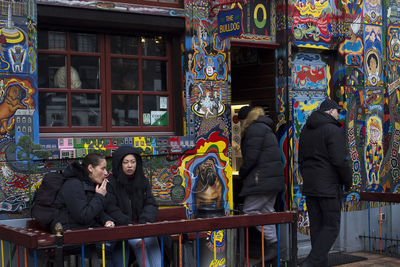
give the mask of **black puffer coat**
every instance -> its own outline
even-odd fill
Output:
[[[152,222],[156,220],[158,213],[158,205],[152,194],[150,185],[147,178],[144,175],[143,170],[142,159],[137,150],[129,146],[121,146],[113,153],[112,160],[112,175],[107,186],[107,212],[114,220],[117,225],[123,225],[135,222],[141,223]],[[128,179],[122,170],[122,159],[129,154],[135,155],[136,161],[136,169],[133,179]]]
[[[95,192],[95,185],[88,176],[86,176],[83,169],[80,164],[73,162],[64,170],[63,174],[66,179],[55,200],[55,206],[60,207],[59,213],[56,220],[53,223],[51,229],[54,229],[54,225],[57,221],[62,223],[63,227],[63,230],[74,229],[80,229],[104,226],[105,222],[113,220],[103,211],[105,210],[106,200],[104,196]]]
[[[243,196],[283,191],[284,187],[284,179],[283,166],[279,147],[276,136],[272,130],[273,121],[267,116],[259,116],[256,120],[247,123],[249,126],[243,131],[241,142],[241,147],[243,162],[238,175],[244,180],[240,196]],[[250,111],[247,117],[248,119],[254,116],[253,112],[258,112],[254,109]]]
[[[324,197],[336,197],[341,191],[342,184],[349,188],[352,184],[352,178],[351,169],[347,160],[349,154],[345,142],[344,132],[340,127],[340,123],[333,117],[325,112],[317,110],[313,112],[307,120],[305,125],[300,135],[299,146],[299,154],[298,161],[303,179],[303,194],[307,196]]]

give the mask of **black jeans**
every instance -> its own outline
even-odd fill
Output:
[[[340,228],[341,200],[339,196],[334,198],[316,197],[307,196],[306,201],[310,224],[311,242],[312,248],[310,253],[307,258],[307,262],[316,267],[328,267],[328,254],[338,235]]]

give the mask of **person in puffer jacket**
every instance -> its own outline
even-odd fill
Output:
[[[340,229],[340,216],[342,192],[343,186],[347,189],[351,187],[352,183],[352,174],[348,159],[349,154],[345,142],[345,135],[338,120],[341,107],[333,100],[327,99],[321,103],[320,108],[312,113],[307,120],[301,132],[299,140],[299,154],[298,161],[303,181],[303,193],[306,197],[306,202],[310,225],[311,243],[312,248],[310,253],[301,266],[304,267],[328,267],[328,253],[335,241]]]
[[[56,207],[60,207],[58,215],[51,228],[54,229],[55,223],[59,222],[63,225],[63,230],[69,230],[90,228],[97,227],[114,227],[114,222],[110,216],[105,212],[106,206],[106,197],[107,192],[106,187],[107,183],[106,178],[108,173],[106,169],[106,160],[103,154],[89,153],[83,160],[81,165],[77,162],[71,162],[62,173],[66,179],[57,196],[54,203]]]
[[[241,139],[241,149],[243,161],[239,171],[240,178],[244,179],[241,191],[239,195],[244,198],[243,209],[245,214],[268,213],[274,212],[274,206],[278,193],[284,190],[284,175],[282,159],[277,139],[273,131],[273,122],[271,118],[265,115],[264,110],[260,107],[251,108],[245,105],[239,112],[238,117],[240,121],[242,138]],[[265,261],[277,260],[277,238],[275,225],[264,225],[264,237],[266,241],[266,250]],[[261,231],[261,226],[256,228]]]
[[[150,183],[144,174],[142,158],[139,153],[134,147],[128,146],[121,146],[113,153],[112,160],[112,175],[107,186],[107,212],[114,220],[117,225],[124,225],[136,223],[142,224],[155,221],[158,214],[158,205],[152,193]],[[143,262],[145,267],[161,267],[161,252],[157,237],[144,237],[145,245],[145,260],[142,259],[142,247],[141,245],[142,239],[129,239],[128,243],[135,253],[139,266],[143,266]],[[113,267],[123,266],[122,258],[120,256],[119,244],[116,245],[112,254]],[[129,254],[129,249],[126,253]]]

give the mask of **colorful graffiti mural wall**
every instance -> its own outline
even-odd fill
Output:
[[[19,212],[27,208],[27,200],[31,192],[40,181],[40,175],[31,174],[28,170],[27,163],[41,155],[41,152],[28,151],[33,143],[39,144],[38,126],[37,101],[38,97],[37,88],[37,54],[36,5],[34,1],[1,1],[0,6],[0,122],[0,149],[1,179],[0,183],[1,191],[1,210]]]
[[[288,188],[293,188],[288,202],[292,201],[299,210],[299,230],[307,232],[306,208],[304,204],[304,198],[301,193],[302,179],[297,167],[298,136],[309,114],[318,107],[320,102],[327,97],[337,100],[345,109],[342,113],[340,119],[347,137],[350,159],[353,171],[353,186],[345,197],[345,209],[359,209],[360,192],[399,192],[398,153],[399,130],[398,113],[398,88],[400,83],[399,60],[399,14],[396,1],[325,1],[289,1],[288,34],[288,50],[280,49],[278,53],[278,66],[277,87],[277,106],[280,113],[280,125],[284,125],[286,117],[293,122],[287,131],[281,132],[281,141],[283,153],[291,152],[286,165],[289,169]],[[284,40],[286,26],[284,17],[277,20],[277,35],[283,37],[276,40]],[[284,59],[287,52],[289,56],[288,61],[288,89],[285,93]],[[278,2],[277,7],[278,18],[285,14],[284,2]],[[285,116],[286,106],[290,109],[289,116]],[[281,42],[283,48],[285,43]]]
[[[37,111],[38,101],[36,54],[37,53],[36,10],[35,1],[1,2],[0,57],[1,76],[0,83],[1,179],[0,212],[8,217],[29,217],[29,204],[45,173],[49,171],[62,170],[71,160],[83,158],[88,152],[97,151],[111,157],[113,151],[121,145],[132,145],[139,149],[144,156],[145,173],[152,185],[154,195],[161,205],[186,205],[188,218],[199,216],[199,210],[213,210],[220,215],[229,214],[232,210],[232,173],[230,159],[230,75],[228,54],[229,40],[221,40],[217,34],[217,17],[209,17],[208,1],[187,1],[184,9],[149,8],[144,11],[137,5],[118,3],[107,5],[93,5],[94,1],[57,1],[57,4],[85,8],[94,8],[132,12],[143,12],[148,14],[186,17],[186,36],[183,40],[184,49],[184,90],[181,94],[184,98],[185,123],[184,136],[154,137],[107,137],[69,138],[61,136],[57,138],[39,138],[39,127]],[[210,233],[211,238],[217,238],[222,251],[224,247],[224,231]],[[44,5],[48,1],[40,1]],[[224,260],[222,254],[219,260]]]
[[[285,1],[238,1],[231,7],[212,6],[209,0],[185,0],[183,8],[142,7],[134,4],[100,1],[37,0],[42,4],[48,4],[110,11],[181,17],[185,19],[185,27],[180,45],[182,54],[182,92],[184,134],[180,136],[157,137],[149,136],[70,138],[62,136],[55,138],[39,138],[37,63],[37,21],[35,0],[20,1],[1,1],[0,9],[0,212],[9,216],[28,215],[29,200],[39,185],[45,172],[62,169],[72,159],[81,158],[93,149],[111,156],[114,149],[123,144],[132,145],[142,150],[147,178],[151,181],[154,194],[161,205],[185,205],[189,217],[199,216],[199,212],[209,207],[223,215],[233,211],[231,150],[231,43],[261,46],[268,44],[281,44],[276,50],[276,101],[277,127],[286,173],[285,208],[289,209],[295,206],[299,211],[299,230],[307,233],[308,222],[302,188],[302,178],[297,165],[298,140],[300,132],[308,117],[326,97],[334,98],[345,108],[340,119],[346,134],[353,173],[353,186],[345,197],[347,209],[361,209],[358,200],[362,191],[399,193],[400,189],[400,172],[399,153],[400,131],[399,107],[400,95],[400,9],[398,0],[368,0],[312,1],[290,0],[286,17]],[[241,31],[238,35],[220,37],[219,30],[218,12],[237,8],[235,15],[241,17]]]

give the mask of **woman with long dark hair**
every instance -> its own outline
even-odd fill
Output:
[[[137,150],[129,146],[121,146],[113,153],[112,162],[112,177],[107,187],[109,193],[107,197],[109,205],[107,211],[114,220],[117,225],[123,225],[135,223],[141,223],[154,222],[158,214],[158,206],[152,194],[150,185],[144,174],[141,156]],[[161,253],[157,237],[149,237],[144,238],[145,246],[145,257],[144,261],[146,267],[161,267]],[[139,266],[143,266],[142,251],[142,239],[129,239],[128,243],[135,253]],[[122,259],[116,256],[120,253],[113,253],[113,262],[114,266],[122,266]]]
[[[51,228],[54,229],[54,224],[59,222],[63,225],[63,230],[74,229],[80,229],[98,227],[114,227],[114,223],[111,217],[105,213],[107,189],[106,188],[107,182],[106,178],[108,174],[106,167],[106,160],[103,154],[90,153],[83,159],[82,164],[73,161],[62,173],[66,179],[57,196],[54,204],[59,207],[59,213]]]

